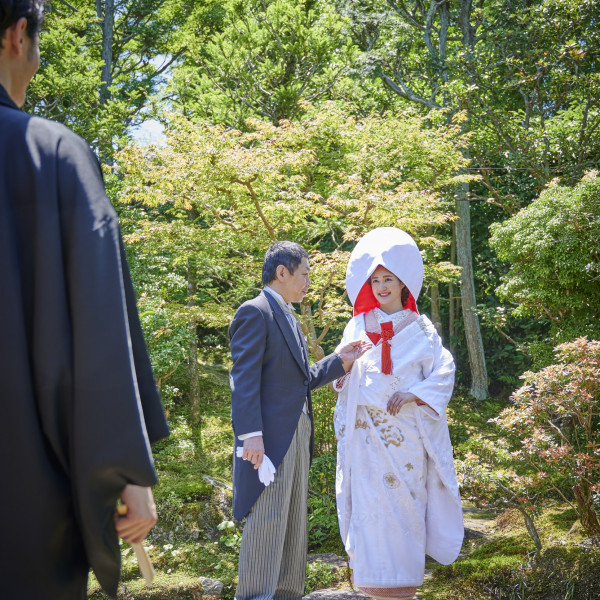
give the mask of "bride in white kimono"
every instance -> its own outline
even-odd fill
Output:
[[[396,228],[379,228],[370,232],[360,240],[351,255],[345,284],[356,315],[346,326],[340,347],[349,340],[361,339],[372,342],[372,348],[355,362],[351,372],[333,384],[339,394],[334,416],[338,453],[336,485],[337,508],[341,535],[350,560],[355,587],[376,598],[412,598],[424,579],[425,553],[444,565],[453,562],[459,554],[464,532],[461,507],[445,410],[454,386],[454,362],[429,319],[417,313],[416,302],[423,282],[423,262],[416,244],[408,234]]]

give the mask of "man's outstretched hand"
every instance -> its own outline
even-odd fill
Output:
[[[344,368],[346,372],[350,371],[355,360],[361,356],[372,347],[372,343],[362,340],[355,340],[345,345],[336,352],[340,357],[343,363]]]

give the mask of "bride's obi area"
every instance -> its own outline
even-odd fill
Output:
[[[464,532],[461,507],[446,416],[446,408],[453,389],[455,368],[452,356],[442,345],[439,335],[427,317],[406,309],[387,316],[376,307],[369,318],[376,317],[379,322],[392,320],[396,333],[390,340],[391,374],[383,374],[381,340],[356,361],[349,375],[334,384],[339,394],[334,416],[338,452],[336,486],[337,505],[341,536],[348,553],[356,587],[386,587],[419,586],[423,582],[425,553],[444,565],[454,561],[460,551]],[[340,346],[351,340],[360,339],[370,341],[365,330],[365,314],[358,314],[347,324]],[[420,406],[413,402],[406,403],[395,417],[386,410],[388,401],[395,392],[412,392],[426,404]]]

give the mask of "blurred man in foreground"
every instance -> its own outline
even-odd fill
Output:
[[[107,593],[116,595],[121,561],[117,533],[128,542],[141,542],[157,519],[150,486],[157,482],[149,444],[169,434],[138,319],[134,294],[115,213],[106,195],[98,162],[86,143],[62,125],[22,113],[27,86],[39,67],[39,29],[43,16],[42,0],[0,0],[0,313],[4,319],[0,336],[0,408],[4,427],[0,440],[0,527],[6,547],[0,566],[0,596],[8,600],[84,600],[90,565]],[[117,517],[114,508],[119,497],[128,505],[127,517]]]

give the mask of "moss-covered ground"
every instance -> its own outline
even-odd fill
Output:
[[[228,372],[222,367],[203,366],[200,370],[201,418],[195,423],[184,405],[173,404],[170,408],[171,436],[153,447],[160,482],[154,490],[160,520],[145,544],[157,572],[153,588],[144,587],[132,549],[126,544],[122,545],[123,570],[119,598],[135,600],[189,600],[203,597],[201,576],[223,581],[223,599],[230,600],[235,590],[240,535],[239,524],[232,521],[230,512],[232,436],[230,422]],[[488,524],[485,536],[468,536],[464,543],[462,557],[449,567],[427,562],[433,573],[419,592],[422,600],[600,600],[600,550],[586,540],[570,506],[556,505],[544,509],[536,521],[543,544],[543,550],[537,554],[518,511],[510,510],[498,514],[478,513]],[[317,437],[319,449],[310,473],[309,526],[310,551],[344,554],[338,532],[334,498],[335,455],[332,441],[326,436]],[[450,410],[449,421],[453,442],[457,448],[475,432],[492,432],[487,421],[504,407],[501,401],[492,400],[478,405],[457,397]],[[307,592],[323,587],[348,586],[349,573],[344,568],[337,572],[328,565],[313,563],[307,567]],[[324,391],[318,394],[315,408],[318,430],[326,431],[332,408],[332,398]],[[107,600],[92,575],[89,584],[89,597],[95,600]]]
[[[159,521],[144,544],[155,568],[156,576],[152,589],[144,586],[133,551],[126,543],[122,544],[122,578],[118,598],[167,600],[200,598],[203,592],[199,577],[221,580],[224,585],[222,597],[229,599],[233,597],[237,576],[237,561],[241,536],[238,523],[233,523],[231,515],[232,448],[233,440],[230,421],[230,400],[228,372],[224,367],[200,365],[201,418],[195,423],[186,408],[175,403],[168,412],[171,429],[170,437],[156,444],[153,449],[159,482],[154,489]],[[342,551],[338,536],[331,536],[331,523],[335,524],[335,498],[331,495],[333,480],[331,474],[332,456],[316,460],[316,466],[323,465],[323,473],[313,471],[318,491],[312,493],[311,502],[319,516],[313,526],[315,538],[324,542],[311,545],[321,551]],[[329,566],[316,563],[307,567],[307,591],[334,584],[340,577]],[[108,600],[91,574],[88,589],[89,597],[95,600]],[[327,502],[318,500],[324,495]]]
[[[508,510],[501,513],[493,520],[487,536],[464,541],[463,556],[450,566],[433,565],[433,576],[426,583],[422,591],[423,600],[481,600],[485,599],[514,600],[598,600],[600,596],[600,550],[585,538],[577,522],[575,513],[569,506],[558,505],[543,510],[536,522],[543,545],[541,552],[537,552],[526,530],[520,513],[515,510]]]

